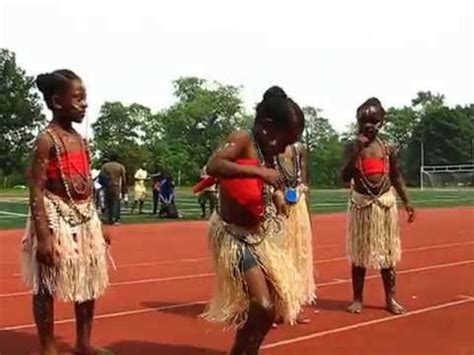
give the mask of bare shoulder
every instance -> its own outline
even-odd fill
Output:
[[[306,145],[300,142],[297,142],[293,144],[293,145],[298,153],[302,155],[306,155],[308,151]]]
[[[48,131],[43,131],[37,136],[35,141],[34,143],[34,147],[35,151],[42,152],[49,152],[53,145],[53,142],[51,136],[46,132]]]
[[[227,150],[225,149],[230,149],[235,154],[240,154],[243,152],[248,152],[248,151],[252,144],[252,138],[249,132],[243,130],[239,130],[231,133],[228,137],[222,149]],[[245,155],[248,153],[244,153]]]
[[[393,156],[398,154],[398,150],[397,146],[393,141],[389,140],[384,140],[383,142],[386,148],[389,155]]]
[[[354,150],[355,142],[354,140],[349,140],[344,143],[343,151],[344,157],[348,158],[353,151]]]
[[[227,141],[229,143],[233,143],[248,144],[251,142],[251,138],[249,132],[244,130],[238,130],[233,132],[228,136]]]

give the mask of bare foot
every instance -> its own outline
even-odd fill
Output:
[[[386,305],[386,309],[393,314],[398,315],[402,314],[406,312],[406,309],[394,299],[390,299],[392,300],[387,301]]]
[[[348,312],[350,313],[357,314],[361,313],[363,306],[361,301],[354,301],[347,309]]]
[[[40,351],[36,351],[29,354],[30,355],[58,355],[60,354],[57,349],[56,344],[52,344],[54,345],[48,346]]]
[[[59,355],[60,353],[55,349],[53,350],[46,350],[39,352],[37,351],[29,353],[29,355]]]
[[[113,355],[114,353],[110,350],[103,348],[85,347],[87,348],[81,347],[77,347],[73,349],[72,353],[76,355]]]
[[[296,318],[296,323],[299,324],[309,324],[311,322],[310,318],[302,316],[298,316],[297,320]]]

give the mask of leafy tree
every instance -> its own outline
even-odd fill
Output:
[[[474,125],[474,105],[471,105],[463,107],[459,106],[452,108],[444,106],[428,110],[422,117],[420,122],[414,131],[412,139],[408,145],[405,158],[408,177],[409,181],[413,184],[419,183],[419,169],[421,162],[421,144],[423,141],[425,165],[443,165],[472,163],[472,157]]]
[[[124,105],[120,102],[105,102],[102,106],[97,121],[92,124],[94,135],[95,148],[100,152],[105,153],[111,150],[121,150],[120,146],[128,146],[141,143],[145,134],[144,129],[150,120],[152,115],[150,109],[142,105],[135,103],[128,106]]]
[[[435,110],[444,106],[445,95],[439,94],[440,93],[434,94],[429,91],[419,91],[414,99],[412,99],[412,105],[414,109],[424,112],[431,109]]]
[[[34,137],[45,122],[45,117],[41,112],[42,108],[39,96],[34,87],[34,78],[27,75],[24,70],[17,65],[15,54],[7,49],[0,49],[0,173],[6,176],[13,174],[22,175],[26,164]]]
[[[306,143],[309,154],[311,185],[321,187],[334,187],[339,185],[339,177],[342,160],[343,147],[338,134],[330,124],[328,120],[321,116],[321,110],[311,107],[304,107],[303,110],[305,114],[306,123],[305,130],[303,134],[303,141]]]
[[[179,78],[174,82],[175,94],[178,100],[175,104],[158,114],[154,124],[154,130],[147,130],[146,137],[146,142],[153,154],[154,163],[164,166],[175,176],[180,172],[184,183],[193,183],[198,177],[202,166],[206,163],[209,156],[219,143],[231,132],[236,129],[247,127],[250,119],[244,110],[240,96],[240,88],[233,86],[216,83],[210,83],[205,80],[193,77]]]
[[[383,131],[387,136],[399,149],[403,150],[406,148],[412,137],[413,132],[419,121],[419,116],[413,108],[406,106],[400,109],[391,107],[387,110],[387,121]]]
[[[135,171],[141,166],[151,160],[151,154],[147,148],[143,145],[145,134],[145,130],[153,121],[153,116],[150,109],[142,105],[136,103],[126,106],[119,102],[105,102],[102,106],[97,121],[92,125],[94,132],[93,148],[100,163],[113,153],[117,154],[119,161],[125,166],[127,171],[128,181],[131,182]]]
[[[472,162],[472,144],[474,129],[474,119],[473,104],[464,107],[458,106],[454,108],[447,107],[444,103],[444,95],[438,94],[433,94],[429,91],[425,92],[420,91],[412,101],[412,107],[392,108],[388,110],[388,120],[385,132],[400,148],[401,164],[407,180],[412,185],[417,185],[419,181],[419,172],[421,161],[421,144],[424,143],[425,165],[438,165],[459,164]]]

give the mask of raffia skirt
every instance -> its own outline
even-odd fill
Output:
[[[300,198],[298,202],[290,207],[288,218],[286,221],[288,235],[285,239],[285,245],[296,268],[299,273],[299,282],[294,285],[301,299],[301,304],[305,305],[314,303],[316,296],[316,288],[314,278],[312,232],[311,221],[307,206],[306,193],[304,189],[300,189]]]
[[[82,302],[95,299],[103,295],[109,283],[107,267],[107,246],[103,237],[102,226],[94,206],[89,201],[77,204],[78,208],[83,212],[87,210],[91,211],[91,219],[85,223],[72,227],[64,217],[74,213],[69,205],[59,198],[49,194],[44,200],[49,227],[52,234],[57,263],[51,267],[39,263],[36,258],[37,240],[33,221],[31,216],[28,218],[25,235],[22,241],[22,250],[21,254],[23,278],[34,294],[45,291],[57,298],[64,301]]]
[[[398,214],[396,197],[392,189],[377,198],[352,191],[349,203],[349,222],[348,227],[347,250],[348,256],[350,260],[355,266],[378,269],[393,267],[401,260],[401,246]]]
[[[300,296],[295,285],[299,279],[299,275],[289,256],[288,251],[283,247],[286,231],[283,224],[275,220],[265,221],[264,226],[259,232],[250,232],[240,227],[226,223],[218,214],[214,213],[210,220],[209,241],[215,269],[215,287],[213,296],[205,312],[202,317],[212,322],[221,323],[228,328],[239,328],[246,322],[249,308],[249,300],[246,290],[242,260],[243,255],[251,253],[266,276],[268,281],[274,304],[277,318],[291,324],[295,323],[297,316],[301,309]]]

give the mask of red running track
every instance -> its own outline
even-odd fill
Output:
[[[316,234],[314,240],[319,301],[316,308],[308,308],[305,313],[313,319],[309,325],[282,326],[270,333],[264,345],[263,354],[302,354],[375,355],[406,354],[473,355],[474,349],[474,208],[454,208],[450,209],[424,209],[419,211],[416,223],[411,225],[402,222],[403,259],[398,269],[398,297],[409,310],[404,316],[392,316],[383,309],[383,293],[379,275],[370,272],[366,282],[365,299],[366,307],[361,315],[350,315],[344,311],[351,297],[350,269],[344,254],[345,215],[341,214],[315,215]],[[119,270],[111,271],[112,285],[105,297],[99,300],[93,337],[95,344],[113,349],[118,354],[223,354],[231,346],[233,334],[198,318],[212,292],[212,268],[206,244],[206,222],[183,222],[154,225],[129,225],[112,228],[114,258]],[[0,355],[28,354],[38,348],[31,312],[31,295],[24,287],[19,276],[18,250],[22,231],[0,231]],[[56,331],[61,349],[68,352],[74,341],[74,323],[71,305],[58,303],[56,309]]]

